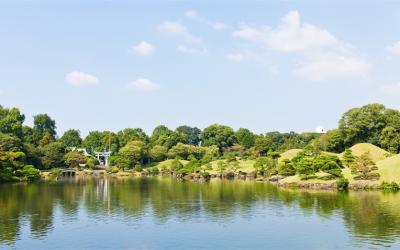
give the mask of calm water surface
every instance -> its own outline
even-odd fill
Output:
[[[0,185],[0,248],[35,249],[51,248],[76,249],[106,249],[110,248],[151,249],[214,249],[317,248],[400,248],[400,193],[362,192],[339,193],[329,192],[292,191],[277,188],[269,184],[250,181],[225,181],[215,180],[205,184],[178,181],[168,178],[94,179],[68,180],[50,183]]]

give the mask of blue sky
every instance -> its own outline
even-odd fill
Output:
[[[164,124],[171,128],[186,124],[202,128],[214,123],[226,124],[234,128],[245,127],[259,133],[270,131],[311,131],[319,125],[334,129],[342,113],[350,108],[377,101],[393,108],[400,108],[400,2],[375,3],[371,2],[337,3],[222,2],[218,3],[185,2],[79,3],[4,3],[0,5],[0,104],[7,107],[18,106],[27,117],[27,124],[31,124],[33,114],[47,113],[56,120],[59,134],[70,128],[80,129],[84,135],[90,130],[118,130],[128,127],[142,127],[149,133],[157,124]]]

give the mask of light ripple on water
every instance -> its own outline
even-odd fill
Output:
[[[170,179],[148,179],[127,180],[107,179],[86,181],[81,179],[78,184],[66,181],[53,184],[41,183],[27,186],[19,185],[0,185],[1,206],[0,211],[0,248],[10,246],[23,249],[54,248],[83,248],[87,249],[112,248],[188,249],[281,248],[366,248],[399,247],[400,225],[399,194],[385,194],[377,192],[350,193],[293,191],[283,190],[265,183],[234,181],[215,181],[205,184],[175,181]]]

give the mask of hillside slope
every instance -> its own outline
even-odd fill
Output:
[[[381,176],[380,181],[390,181],[400,182],[400,153],[396,155],[392,156],[381,161],[377,162],[378,170]]]
[[[279,160],[288,159],[290,160],[295,156],[302,150],[300,149],[291,149],[286,151],[282,153],[281,154],[281,155],[279,159]]]
[[[378,162],[390,157],[391,154],[387,151],[381,148],[369,143],[360,143],[355,145],[350,148],[352,151],[353,155],[357,156],[361,156],[364,153],[369,151],[371,158],[374,162]],[[339,155],[341,156],[344,154],[342,153]]]

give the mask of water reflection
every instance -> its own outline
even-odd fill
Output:
[[[56,227],[55,218],[58,210],[63,220],[74,222],[79,219],[79,212],[83,211],[91,217],[100,219],[109,216],[127,223],[133,220],[139,220],[144,214],[149,213],[160,223],[165,223],[172,217],[182,221],[194,220],[198,217],[203,216],[214,221],[225,221],[233,218],[238,215],[246,217],[257,216],[257,209],[264,208],[274,212],[279,215],[279,211],[283,208],[292,208],[304,215],[315,214],[321,218],[334,219],[338,217],[350,235],[356,239],[369,242],[373,244],[389,246],[399,238],[400,232],[400,195],[395,193],[367,192],[359,192],[343,193],[283,190],[266,183],[260,183],[249,181],[213,181],[203,184],[187,182],[179,182],[169,178],[157,178],[97,179],[93,178],[78,179],[49,183],[25,184],[9,184],[0,186],[0,245],[11,245],[18,241],[22,229],[28,226],[32,238],[38,239],[46,237]]]

